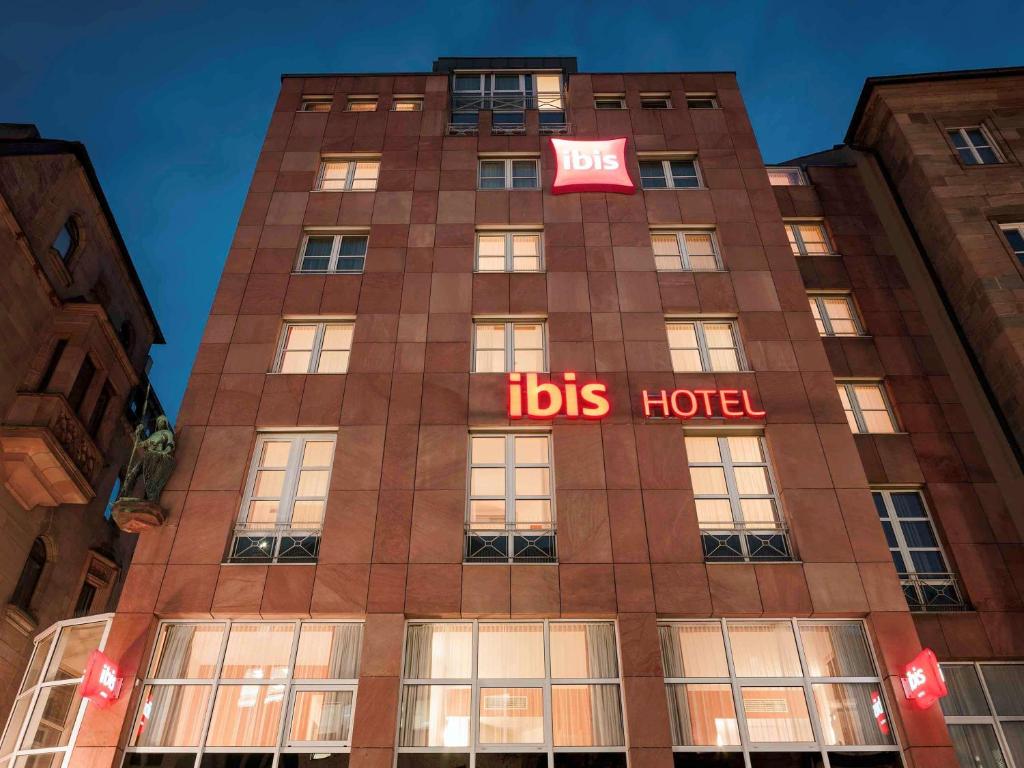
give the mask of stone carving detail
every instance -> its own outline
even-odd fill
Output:
[[[92,480],[96,467],[96,456],[90,447],[88,438],[76,417],[64,407],[58,413],[52,429],[57,438],[68,453],[76,465],[88,479]]]

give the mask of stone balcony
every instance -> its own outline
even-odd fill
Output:
[[[103,457],[63,395],[44,393],[18,393],[0,425],[0,480],[16,500],[27,510],[37,506],[51,507],[66,504],[85,504],[95,496],[94,483],[103,464]]]

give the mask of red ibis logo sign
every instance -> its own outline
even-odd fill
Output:
[[[117,699],[120,693],[122,682],[122,678],[117,664],[98,649],[89,655],[80,687],[80,693],[82,697],[101,707],[105,707]]]
[[[551,145],[554,152],[556,173],[551,192],[557,194],[576,192],[607,192],[632,194],[637,190],[628,173],[625,154],[626,138],[602,140],[573,140],[551,138]]]
[[[913,660],[904,666],[901,677],[904,692],[907,698],[917,709],[926,709],[933,705],[937,700],[947,695],[948,691],[944,678],[935,653],[930,649],[925,648]]]

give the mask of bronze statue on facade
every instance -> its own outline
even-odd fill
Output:
[[[137,532],[161,525],[167,515],[159,503],[160,496],[174,468],[175,438],[168,420],[163,414],[155,419],[155,428],[148,437],[144,437],[145,428],[142,422],[137,425],[132,453],[118,498],[113,507],[113,516],[119,527],[128,532]],[[132,495],[141,477],[142,483],[142,496]]]

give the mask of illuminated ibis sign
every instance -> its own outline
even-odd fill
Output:
[[[551,191],[554,195],[573,192],[607,192],[633,194],[637,189],[628,172],[625,153],[626,138],[602,140],[576,140],[551,138],[550,142],[554,152],[556,173]]]
[[[101,707],[105,707],[117,699],[120,693],[122,681],[118,665],[98,649],[89,654],[80,689],[81,696],[86,699]]]
[[[877,723],[879,730],[882,734],[889,734],[890,730],[882,699],[879,691],[871,691],[871,697],[872,711]]]
[[[925,648],[910,662],[904,666],[901,679],[905,695],[917,709],[926,709],[933,705],[937,700],[947,695],[948,691],[942,672],[935,654],[932,650]]]
[[[542,381],[538,373],[510,373],[508,380],[508,415],[511,420],[526,418],[544,420],[562,416],[571,419],[601,420],[610,414],[611,406],[606,384],[598,382],[579,382],[576,373],[565,372],[560,383],[554,379]],[[640,395],[643,414],[649,418],[675,418],[686,420],[697,417],[736,419],[762,419],[766,412],[756,408],[747,389],[719,389],[642,390]]]

